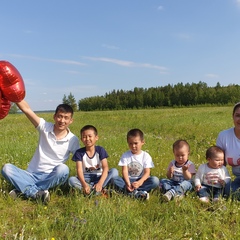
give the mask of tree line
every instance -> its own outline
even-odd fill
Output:
[[[220,105],[233,104],[240,101],[240,86],[236,84],[231,84],[227,86],[222,86],[218,82],[215,87],[210,87],[205,83],[200,81],[199,83],[186,84],[180,83],[173,85],[168,84],[168,85],[159,87],[141,88],[136,87],[132,90],[114,90],[111,92],[107,93],[103,96],[98,96],[83,98],[78,101],[78,110],[83,111],[106,110],[114,110],[137,109],[151,108],[191,106],[198,105],[211,105],[216,104]]]
[[[202,105],[232,105],[240,101],[240,85],[236,84],[230,84],[227,86],[222,86],[218,82],[215,87],[210,87],[205,83],[200,81],[199,83],[186,84],[180,83],[173,85],[168,84],[168,85],[159,87],[141,88],[136,87],[132,90],[114,90],[111,92],[107,93],[103,96],[99,96],[89,97],[81,99],[77,102],[73,94],[71,92],[67,97],[65,93],[61,102],[71,105],[74,111],[114,110],[141,109],[167,107],[178,107]],[[17,113],[19,109],[16,104],[13,103],[9,113]]]

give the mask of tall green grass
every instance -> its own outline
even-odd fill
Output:
[[[47,206],[39,204],[33,201],[20,198],[14,201],[8,197],[8,193],[13,187],[1,177],[0,182],[0,239],[113,239],[239,239],[240,235],[239,228],[239,215],[240,203],[236,201],[225,201],[212,205],[204,205],[199,202],[194,192],[190,194],[180,202],[172,201],[168,203],[161,203],[158,191],[151,193],[149,201],[140,201],[116,194],[109,198],[94,197],[90,198],[83,197],[80,193],[70,190],[67,185],[51,190],[51,201]],[[74,114],[74,121],[70,128],[78,137],[80,128],[87,124],[95,125],[99,132],[99,139],[98,144],[104,147],[109,155],[109,166],[118,168],[120,175],[121,171],[117,164],[123,152],[127,151],[126,132],[132,128],[140,128],[145,134],[145,144],[143,149],[149,152],[153,159],[155,166],[150,173],[160,178],[165,177],[168,164],[173,158],[172,147],[173,142],[180,138],[186,139],[191,147],[190,159],[198,166],[205,161],[205,151],[209,146],[214,144],[219,131],[232,126],[232,107],[208,107],[203,108],[181,108],[150,110],[140,110],[93,112],[78,112]],[[35,150],[38,139],[38,133],[23,114],[9,115],[4,119],[0,121],[0,167],[9,162],[25,169]],[[70,175],[76,175],[74,162],[70,160],[66,163],[70,169]],[[53,113],[41,113],[40,116],[51,122]]]

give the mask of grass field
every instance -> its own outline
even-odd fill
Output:
[[[76,192],[71,191],[66,185],[50,191],[51,201],[47,206],[28,200],[20,198],[14,201],[7,194],[13,188],[1,176],[0,181],[0,239],[109,239],[217,239],[240,239],[239,221],[240,202],[228,200],[212,205],[201,205],[193,192],[179,202],[173,201],[166,203],[159,202],[159,192],[151,193],[149,201],[140,201],[119,195],[114,195],[110,198],[93,197],[88,199]],[[214,144],[219,131],[232,126],[232,107],[200,107],[198,108],[181,108],[150,110],[111,111],[99,112],[78,112],[74,114],[74,121],[70,128],[78,137],[80,128],[87,124],[95,125],[99,132],[99,139],[98,144],[104,147],[110,156],[108,160],[110,167],[116,167],[121,171],[117,165],[121,155],[128,149],[126,141],[126,132],[132,128],[140,128],[145,134],[146,145],[142,148],[149,152],[153,159],[155,166],[151,173],[160,178],[165,177],[169,161],[173,159],[172,146],[173,142],[180,138],[186,139],[191,147],[190,159],[195,163],[196,167],[205,162],[205,151],[209,146]],[[25,169],[32,156],[36,147],[38,139],[38,133],[23,114],[9,115],[0,122],[0,167],[9,162]],[[70,168],[70,175],[75,175],[75,163],[70,160],[66,163]],[[52,122],[52,113],[40,113],[39,115]]]

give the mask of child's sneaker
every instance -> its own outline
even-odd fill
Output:
[[[209,198],[207,197],[201,197],[198,199],[202,202],[207,203],[209,202]]]
[[[163,199],[167,202],[168,202],[172,199],[176,197],[174,196],[177,196],[177,194],[175,190],[174,189],[170,189],[170,190],[166,192],[163,196]]]
[[[173,197],[173,195],[171,191],[168,191],[163,195],[163,199],[167,202],[169,202]]]
[[[149,200],[149,193],[146,191],[136,191],[134,195],[135,198],[145,200]]]

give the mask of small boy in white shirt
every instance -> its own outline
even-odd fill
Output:
[[[149,199],[149,193],[152,189],[156,188],[159,184],[159,179],[154,176],[150,176],[150,169],[154,167],[154,165],[151,156],[147,152],[142,150],[142,146],[144,145],[144,136],[143,132],[139,129],[131,129],[127,134],[127,142],[130,150],[124,153],[121,158],[118,165],[122,167],[122,177],[115,177],[113,180],[114,185],[117,190],[135,198],[144,199]]]

